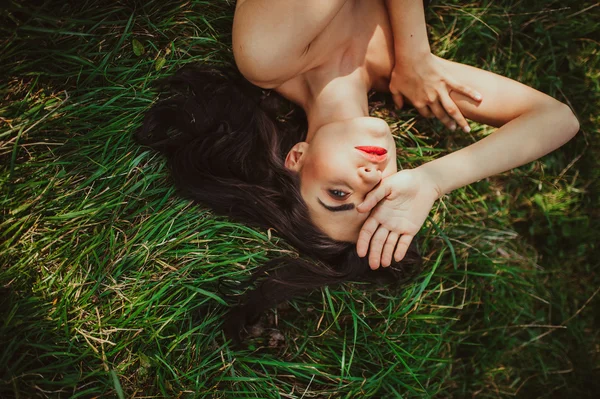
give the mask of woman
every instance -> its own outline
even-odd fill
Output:
[[[308,289],[348,280],[374,280],[395,281],[411,275],[408,267],[419,260],[411,244],[436,199],[451,190],[531,161],[562,145],[578,132],[578,122],[567,106],[531,88],[486,71],[441,59],[431,54],[426,35],[423,4],[409,0],[361,0],[303,1],[240,0],[236,5],[233,28],[233,48],[236,64],[246,81],[232,72],[223,72],[208,68],[185,68],[167,82],[176,95],[158,104],[148,113],[137,139],[164,152],[169,157],[175,182],[185,194],[226,214],[276,230],[302,252],[320,261],[319,265],[299,259],[275,259],[264,267],[270,274],[258,289],[249,294],[244,305],[234,309],[226,328],[234,338],[245,323],[257,317],[262,310]],[[439,118],[448,128],[470,130],[466,118],[500,127],[494,134],[461,150],[411,170],[397,172],[394,141],[386,122],[368,116],[368,91],[390,91],[398,107],[409,100],[423,116]],[[305,122],[296,125],[278,120],[271,104],[277,95],[260,91],[256,86],[274,91],[300,107],[305,112]]]

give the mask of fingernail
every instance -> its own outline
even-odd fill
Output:
[[[475,99],[480,101],[482,98],[481,94],[477,93],[475,93]]]
[[[453,123],[451,123],[449,127],[451,131],[455,131],[456,127],[456,125],[453,121]]]
[[[466,126],[463,128],[464,132],[469,133],[470,133],[471,129],[470,126],[466,125],[468,126]]]

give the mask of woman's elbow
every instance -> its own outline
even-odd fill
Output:
[[[577,118],[570,107],[564,103],[560,103],[561,110],[560,110],[563,120],[565,124],[565,135],[567,135],[569,139],[575,136],[580,130],[580,126],[579,122]]]
[[[571,109],[569,107],[569,116],[571,124],[571,129],[573,136],[579,132],[580,128],[580,124],[577,118]]]
[[[560,136],[563,143],[567,142],[577,134],[580,128],[579,121],[569,106],[556,100],[552,100],[551,102],[547,103],[547,107],[544,107],[546,115],[552,120],[557,129],[557,132]]]

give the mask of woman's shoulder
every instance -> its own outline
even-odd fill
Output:
[[[296,77],[329,61],[352,37],[352,28],[353,24],[349,23],[357,0],[335,0],[324,2],[309,2],[265,0],[246,0],[236,5],[232,36],[233,51],[236,63],[240,71],[249,81],[263,88],[274,88]]]

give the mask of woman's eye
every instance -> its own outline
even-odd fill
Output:
[[[335,190],[328,190],[330,195],[334,198],[337,199],[343,199],[347,197],[348,195],[349,194],[341,190],[337,190],[333,189]]]

